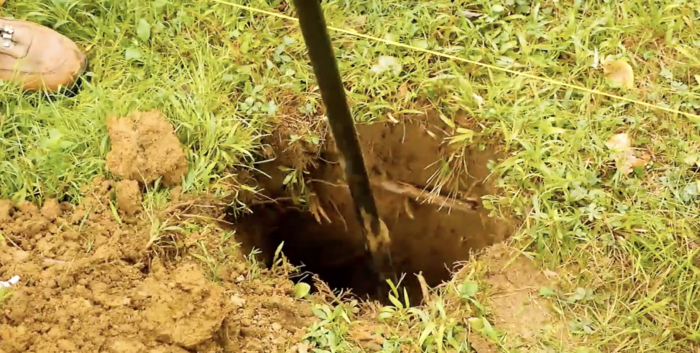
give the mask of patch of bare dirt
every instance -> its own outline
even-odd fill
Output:
[[[541,328],[552,320],[551,313],[544,300],[539,299],[538,293],[541,288],[551,286],[550,281],[541,270],[537,269],[532,261],[523,256],[517,256],[514,250],[505,246],[494,246],[486,251],[481,259],[489,269],[486,276],[485,281],[493,292],[490,298],[494,317],[494,324],[507,329],[510,333],[518,335],[525,340],[529,340],[536,336]]]
[[[515,249],[503,244],[496,244],[480,250],[470,261],[462,263],[462,267],[453,276],[450,281],[432,289],[425,288],[426,298],[424,304],[417,308],[422,313],[421,317],[430,316],[433,324],[460,328],[451,330],[457,342],[467,341],[473,353],[497,353],[502,351],[523,352],[551,352],[568,351],[573,341],[568,334],[566,322],[551,306],[552,301],[539,296],[540,289],[546,286],[557,292],[555,272],[545,275],[534,263]],[[417,337],[423,334],[426,326],[390,318],[387,326],[399,331],[393,335]],[[477,323],[486,318],[499,337],[497,343],[488,331],[482,331],[483,324]],[[470,283],[476,286],[470,300],[466,300],[462,292],[462,286]],[[420,351],[408,349],[407,352]]]
[[[487,284],[488,297],[487,305],[490,309],[490,319],[495,328],[507,333],[505,344],[511,348],[525,349],[532,352],[539,351],[536,343],[545,338],[550,341],[566,342],[570,340],[567,334],[566,325],[550,305],[548,300],[539,296],[539,290],[545,287],[556,288],[555,278],[550,278],[529,259],[514,249],[502,244],[498,244],[488,248],[477,259],[486,270],[482,280]]]
[[[172,125],[157,109],[149,112],[135,112],[128,117],[118,118],[114,116],[108,117],[107,126],[111,145],[111,149],[107,156],[107,170],[125,179],[134,180],[148,184],[161,177],[164,186],[178,185],[187,172],[187,159]]]
[[[234,239],[211,220],[216,218],[210,204],[201,205],[204,216],[197,217],[199,206],[192,200],[152,214],[165,227],[154,227],[154,218],[134,217],[122,212],[118,221],[108,205],[118,188],[115,182],[99,178],[85,188],[85,199],[77,206],[48,200],[41,209],[32,204],[13,205],[8,201],[0,201],[0,230],[5,240],[0,246],[0,280],[20,275],[20,282],[11,288],[11,296],[0,305],[0,353],[96,352],[135,353],[214,352],[283,352],[298,342],[313,319],[309,304],[293,299],[293,285],[284,274],[250,265],[238,251]]]

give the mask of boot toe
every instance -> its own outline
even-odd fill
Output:
[[[12,26],[14,33],[13,38],[14,42],[5,50],[0,50],[0,79],[19,83],[26,91],[36,91],[41,90],[56,91],[63,87],[72,87],[87,68],[87,59],[74,42],[61,34],[49,28],[31,22],[0,19],[0,26]]]

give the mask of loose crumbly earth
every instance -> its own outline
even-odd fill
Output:
[[[120,225],[108,205],[116,183],[98,178],[86,191],[86,197],[78,207],[49,200],[41,208],[29,203],[13,206],[9,201],[0,201],[0,233],[4,238],[0,251],[0,279],[20,275],[22,281],[12,289],[10,298],[0,305],[0,353],[33,352],[116,352],[145,353],[188,352],[283,352],[300,340],[307,326],[313,321],[309,304],[292,298],[293,286],[285,276],[251,266],[242,258],[233,240],[224,241],[226,233],[214,224],[195,221],[181,215],[196,213],[196,205],[187,201],[186,211],[173,204],[167,212],[151,215],[172,228],[163,231],[155,242],[150,242],[154,227],[150,217],[132,217],[122,212]],[[229,255],[217,259],[215,268],[198,259],[207,258],[202,248]]]
[[[187,352],[300,352],[309,347],[302,339],[308,326],[314,322],[310,304],[292,298],[293,286],[284,273],[275,273],[252,265],[241,257],[236,244],[225,240],[227,233],[214,224],[198,220],[215,217],[217,212],[203,199],[199,213],[194,200],[176,201],[165,211],[154,215],[165,226],[183,230],[163,233],[151,244],[152,222],[148,217],[134,217],[122,212],[120,225],[108,205],[117,183],[99,178],[86,190],[88,195],[78,207],[49,200],[41,208],[29,203],[14,206],[8,201],[0,201],[0,229],[5,239],[0,248],[0,278],[5,279],[15,275],[21,276],[21,281],[12,291],[12,296],[0,306],[0,352],[127,352],[146,353]],[[490,310],[488,317],[496,329],[504,333],[509,347],[538,351],[532,344],[535,340],[553,332],[562,325],[536,292],[551,282],[531,261],[506,246],[496,245],[488,248],[454,277],[453,283],[459,283],[474,268],[485,287],[484,302]],[[396,334],[391,323],[377,321],[377,305],[368,303],[353,320],[346,338],[368,351],[379,351],[384,341]],[[469,314],[460,315],[465,302],[447,295],[444,308],[467,328]],[[493,342],[473,331],[468,336],[471,346],[478,352],[499,352]],[[412,337],[421,335],[412,324],[400,334]],[[231,257],[213,258],[213,253],[228,253]],[[406,352],[418,351],[408,344]],[[192,214],[202,215],[193,221]]]
[[[120,210],[130,215],[134,215],[141,210],[142,195],[137,181],[133,180],[122,180],[116,184],[115,190],[117,206]]]
[[[163,176],[162,182],[164,186],[178,185],[187,171],[187,161],[186,156],[174,131],[172,124],[157,110],[148,112],[135,112],[128,117],[120,118],[113,116],[108,117],[107,126],[111,145],[111,149],[107,156],[107,170],[125,179],[134,180],[148,184]]]

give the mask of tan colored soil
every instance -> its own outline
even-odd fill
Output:
[[[58,202],[54,199],[47,199],[42,207],[40,211],[42,216],[51,221],[53,221],[57,218],[61,216],[63,212]]]
[[[553,320],[551,313],[544,300],[538,297],[538,293],[541,288],[551,286],[550,280],[540,270],[536,268],[532,261],[523,256],[515,256],[517,252],[503,245],[497,245],[488,249],[481,259],[489,269],[485,280],[492,290],[491,303],[496,326],[507,329],[509,333],[519,336],[524,340],[530,340],[538,335],[538,331]]]
[[[100,352],[131,353],[199,352],[283,352],[298,342],[313,319],[309,304],[292,299],[293,286],[286,276],[261,269],[254,271],[238,252],[233,238],[224,244],[223,231],[214,223],[184,216],[197,213],[197,206],[189,202],[186,211],[175,204],[168,211],[155,214],[163,224],[194,232],[165,231],[147,248],[153,228],[149,217],[132,217],[122,214],[122,225],[115,219],[108,204],[116,185],[108,180],[98,179],[86,189],[84,201],[78,207],[49,200],[41,209],[31,204],[13,205],[7,201],[0,201],[0,230],[6,242],[0,245],[0,280],[20,275],[20,283],[11,288],[11,297],[0,305],[0,353]],[[202,246],[227,255],[205,263],[189,254],[201,254]]]
[[[146,113],[136,112],[128,117],[120,118],[113,116],[108,117],[107,126],[111,145],[111,149],[107,156],[107,170],[125,179],[134,180],[148,184],[161,177],[164,186],[178,185],[187,172],[187,161],[186,156],[175,133],[172,124],[159,112],[154,110]]]
[[[11,217],[10,213],[12,209],[12,203],[8,200],[0,200],[0,222],[10,221]]]
[[[536,343],[545,341],[554,342],[569,342],[570,338],[566,333],[566,325],[550,306],[549,301],[539,296],[540,289],[544,287],[556,289],[556,278],[548,278],[541,270],[537,268],[534,262],[523,255],[519,254],[517,250],[502,244],[497,244],[488,248],[479,256],[478,260],[487,270],[483,279],[487,286],[488,296],[487,304],[490,309],[490,320],[496,329],[506,333],[505,342],[506,346],[513,349],[524,349],[529,352],[545,352],[544,348],[538,347]],[[493,344],[489,342],[484,347]]]
[[[137,181],[131,180],[122,180],[116,184],[115,190],[117,206],[119,209],[129,215],[133,215],[141,210],[142,195]]]

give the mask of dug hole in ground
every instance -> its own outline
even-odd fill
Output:
[[[346,304],[352,319],[343,338],[360,350],[379,351],[397,337],[418,337],[422,329],[414,325],[398,325],[378,315],[387,298],[375,298],[364,243],[332,141],[322,142],[323,148],[301,141],[289,143],[294,124],[282,127],[268,140],[269,148],[260,159],[273,159],[239,181],[262,189],[258,195],[240,195],[249,212],[232,212],[231,201],[205,196],[181,195],[178,183],[187,172],[187,160],[169,121],[156,111],[108,120],[111,148],[106,162],[110,176],[100,177],[84,187],[83,200],[47,200],[41,205],[0,200],[0,281],[18,275],[20,282],[2,290],[0,324],[0,352],[304,352],[324,346],[317,333],[324,323],[323,308]],[[498,158],[498,148],[494,145],[460,151],[457,159],[445,139],[449,127],[435,113],[404,118],[403,122],[357,126],[378,207],[392,237],[392,252],[397,271],[406,275],[402,282],[411,304],[431,306],[430,290],[416,280],[420,272],[428,286],[454,287],[468,278],[484,285],[484,316],[516,346],[525,347],[541,334],[559,334],[557,320],[535,293],[550,280],[527,259],[501,243],[513,232],[517,221],[490,216],[482,204],[482,196],[497,192],[489,176],[488,163]],[[460,296],[447,289],[441,303],[454,316],[452,323],[463,328],[456,337],[476,352],[496,352],[498,347],[473,325],[474,313]],[[294,281],[313,284],[312,295],[296,299]],[[293,202],[300,190],[309,196],[306,208]],[[162,192],[143,194],[159,177]],[[421,345],[407,342],[400,351],[422,351]],[[458,200],[450,211],[443,200]],[[415,196],[425,189],[437,197]],[[282,243],[283,262],[274,255]],[[303,170],[291,184],[289,174]],[[315,274],[321,281],[310,281]]]

